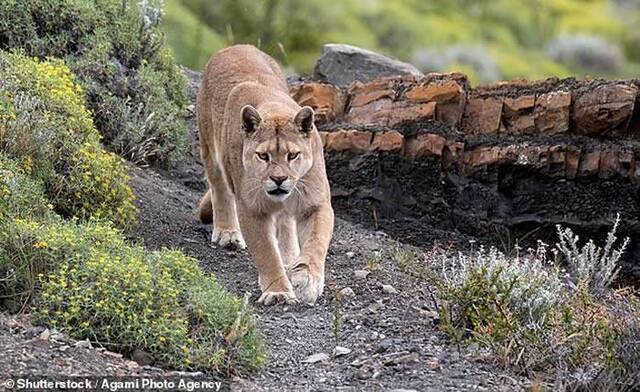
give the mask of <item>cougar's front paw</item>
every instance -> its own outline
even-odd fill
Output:
[[[290,267],[288,271],[291,284],[298,299],[304,303],[310,304],[314,304],[323,291],[324,283],[324,271],[315,271],[313,267],[308,262],[301,260]]]
[[[264,305],[269,305],[282,303],[283,304],[292,304],[299,303],[293,291],[266,291],[260,296],[257,302]]]
[[[212,243],[220,246],[225,248],[236,249],[245,249],[246,245],[240,230],[214,228],[211,239]]]
[[[258,277],[259,286],[263,288],[263,292],[257,302],[261,304],[268,305],[280,303],[289,304],[299,303],[289,281],[286,276],[274,279],[266,279],[261,276]]]

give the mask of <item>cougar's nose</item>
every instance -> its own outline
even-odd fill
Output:
[[[270,176],[270,179],[278,186],[279,186],[288,178],[285,176]]]

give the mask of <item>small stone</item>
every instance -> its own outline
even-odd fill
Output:
[[[39,335],[39,339],[45,341],[49,341],[51,334],[49,329],[44,329]]]
[[[88,340],[80,340],[82,341],[78,341],[73,345],[78,348],[82,348],[91,349],[92,347],[92,345],[90,341]]]
[[[366,279],[370,272],[371,271],[363,270],[355,270],[354,273],[356,279],[362,280]]]
[[[467,346],[467,352],[472,353],[477,353],[480,349],[480,345],[477,343],[472,343]]]
[[[354,291],[349,287],[346,287],[339,291],[342,298],[355,298],[356,295]]]
[[[376,347],[375,352],[375,353],[379,353],[378,354],[386,352],[392,346],[392,342],[390,339],[386,339],[381,341],[380,341]]]
[[[65,341],[66,339],[65,335],[60,332],[56,330],[52,330],[54,331],[51,331],[50,339],[54,341]]]
[[[389,359],[384,362],[385,365],[399,365],[406,364],[412,362],[419,362],[419,358],[418,353],[409,353],[411,354],[402,355],[394,357]]]
[[[133,370],[139,368],[140,366],[137,362],[133,361],[126,361],[126,365],[128,369]]]
[[[346,252],[346,256],[349,258],[353,258],[355,257],[355,253],[350,251],[351,252]]]
[[[141,366],[154,364],[155,360],[151,354],[143,350],[137,349],[135,349],[132,356],[133,361],[137,362]]]
[[[439,368],[440,366],[438,358],[432,358],[426,361],[427,368],[434,370]]]
[[[335,357],[351,354],[351,349],[344,347],[340,346],[337,346],[334,348],[333,355]]]
[[[384,307],[383,303],[377,302],[372,304],[366,308],[372,313],[376,313],[383,309]]]
[[[70,348],[70,346],[68,345],[63,345],[58,348],[59,351],[64,352]]]
[[[5,321],[5,326],[11,330],[12,329],[16,329],[20,327],[21,326],[19,322],[14,318],[9,318],[9,319]]]
[[[311,364],[319,362],[324,362],[330,359],[329,355],[325,353],[318,353],[309,356],[303,360],[301,361],[304,363],[309,363]]]
[[[368,379],[372,377],[372,375],[368,368],[360,368],[357,373],[357,377],[362,380],[364,380]]]
[[[396,294],[399,292],[391,285],[382,285],[382,289],[385,294]]]
[[[103,354],[110,357],[115,358],[122,358],[122,354],[113,352],[111,351],[104,351]]]
[[[439,315],[437,311],[431,310],[421,310],[420,313],[425,317],[428,319],[434,320],[438,320],[439,319]]]

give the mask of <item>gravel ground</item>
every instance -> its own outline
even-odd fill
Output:
[[[41,326],[34,326],[28,316],[11,316],[0,312],[0,345],[2,352],[0,363],[0,375],[3,377],[11,375],[70,376],[152,376],[166,374],[163,370],[147,366],[143,367],[133,361],[125,359],[119,354],[92,347],[89,342],[73,340],[58,332]]]
[[[259,387],[265,390],[378,390],[411,389],[423,391],[462,390],[521,390],[527,381],[482,361],[482,355],[452,346],[437,328],[438,319],[431,289],[426,283],[402,271],[395,261],[394,254],[399,249],[412,253],[420,260],[421,249],[397,242],[382,232],[371,231],[343,220],[338,217],[327,262],[325,294],[315,306],[275,307],[256,307],[257,316],[269,348],[269,361],[265,368],[250,380],[251,389]],[[215,248],[209,243],[210,227],[200,224],[196,218],[195,209],[200,193],[156,172],[134,168],[132,172],[132,185],[139,198],[142,222],[134,237],[143,239],[149,248],[176,247],[199,259],[204,269],[215,274],[228,290],[238,295],[248,291],[254,300],[258,299],[257,272],[246,252],[233,252]]]

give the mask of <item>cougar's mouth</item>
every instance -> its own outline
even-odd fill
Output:
[[[281,188],[277,188],[273,190],[266,192],[270,195],[274,195],[274,196],[287,194],[290,192],[286,190]]]

